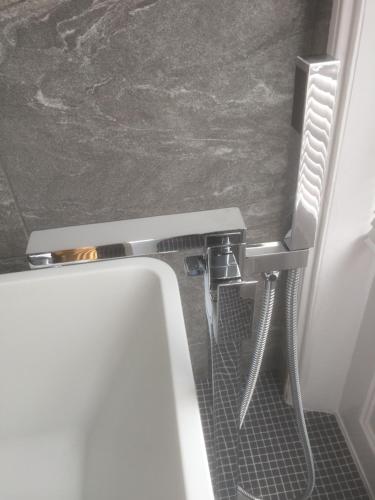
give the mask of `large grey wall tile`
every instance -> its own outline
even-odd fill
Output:
[[[4,172],[0,166],[0,259],[10,257],[23,255],[26,247],[26,233],[21,216],[18,211],[17,206],[9,185],[8,180]]]
[[[326,52],[329,32],[329,28],[331,17],[333,2],[333,0],[318,0],[316,7],[314,24],[313,37],[311,43],[311,54],[314,55],[324,54]]]
[[[312,26],[314,2],[297,0],[220,2],[163,0],[156,2],[85,1],[64,1],[48,3],[28,2],[17,10],[17,16],[1,19],[4,60],[0,68],[2,116],[1,134],[4,141],[3,157],[5,166],[17,193],[23,215],[30,229],[140,216],[237,205],[241,207],[255,239],[273,239],[280,236],[285,200],[290,195],[285,181],[288,129],[292,91],[294,59],[307,46]]]
[[[17,272],[23,271],[27,271],[29,268],[25,257],[13,257],[9,258],[1,258],[0,261],[0,274],[12,273]]]

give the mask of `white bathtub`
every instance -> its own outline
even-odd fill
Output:
[[[0,277],[0,500],[213,500],[211,484],[176,278],[171,268],[158,260],[137,258],[20,273]]]

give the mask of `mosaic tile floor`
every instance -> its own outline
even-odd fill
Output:
[[[254,495],[267,500],[288,500],[296,498],[304,489],[306,473],[303,452],[298,436],[293,410],[281,399],[281,385],[276,374],[272,372],[266,372],[261,375],[241,434],[239,464],[241,486]],[[306,421],[314,455],[316,472],[316,486],[311,499],[328,500],[370,500],[334,415],[318,412],[306,412]],[[212,426],[212,399],[209,381],[198,382],[198,395],[212,476],[213,474]]]

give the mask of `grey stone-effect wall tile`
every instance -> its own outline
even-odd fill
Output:
[[[0,259],[0,274],[12,273],[17,272],[25,271],[29,270],[29,268],[25,257],[11,257],[13,258]]]
[[[327,45],[329,32],[329,26],[331,18],[333,0],[318,0],[317,2],[315,16],[313,35],[311,46],[311,55],[318,55],[325,54],[327,49]]]
[[[295,56],[305,49],[312,27],[314,9],[308,1],[246,1],[222,2],[161,0],[152,3],[85,0],[81,2],[63,1],[44,4],[32,2],[8,10],[18,14],[0,17],[2,27],[3,63],[0,67],[3,151],[4,164],[16,190],[22,212],[30,230],[63,225],[239,205],[249,226],[251,239],[274,239],[280,237],[285,201],[290,194],[285,181],[288,130]]]
[[[10,188],[6,175],[0,167],[0,259],[3,258],[18,256],[24,254],[26,246],[26,232],[21,218],[17,208],[16,203]]]

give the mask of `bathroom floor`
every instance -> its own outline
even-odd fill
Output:
[[[299,441],[293,410],[281,399],[282,386],[275,372],[264,372],[260,377],[240,438],[240,483],[243,488],[259,498],[270,500],[289,500],[302,492],[305,485],[306,472],[302,447]],[[329,414],[318,412],[306,412],[306,420],[315,461],[316,475],[316,486],[311,499],[330,500],[370,500],[335,417]],[[213,465],[212,433],[212,400],[210,384],[207,380],[197,384],[198,395],[211,470]]]

